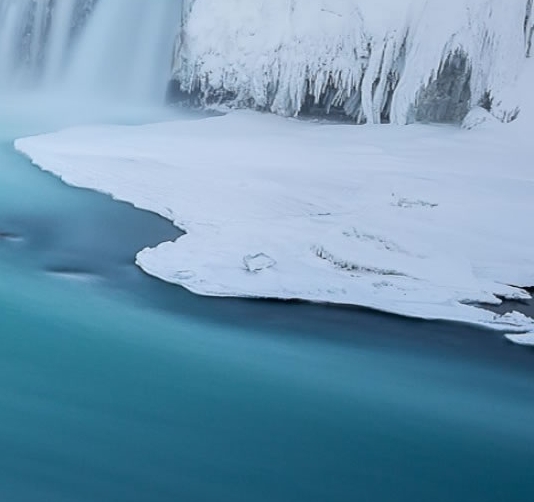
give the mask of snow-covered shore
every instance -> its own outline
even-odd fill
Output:
[[[498,297],[529,298],[521,287],[534,285],[534,233],[529,222],[534,209],[534,173],[528,152],[530,135],[519,125],[491,124],[467,131],[447,126],[364,126],[313,123],[250,112],[237,112],[224,116],[137,126],[101,126],[81,127],[18,140],[15,147],[43,169],[54,173],[70,184],[98,190],[168,218],[188,233],[174,242],[163,243],[154,249],[143,249],[137,256],[137,263],[148,273],[202,295],[278,298],[360,305],[409,316],[469,322],[513,333],[532,333],[510,337],[518,343],[533,343],[534,321],[518,313],[500,316],[472,305],[479,302],[500,303]]]

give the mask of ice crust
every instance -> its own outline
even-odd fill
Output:
[[[185,0],[181,33],[175,50],[173,75],[182,96],[190,93],[201,105],[223,103],[244,107],[254,107],[290,116],[319,108],[322,113],[333,112],[350,116],[358,122],[377,123],[388,121],[398,124],[420,121],[460,121],[470,108],[483,104],[500,120],[507,121],[516,116],[518,101],[506,93],[516,81],[527,53],[531,52],[533,24],[531,0],[227,0]]]
[[[360,305],[408,316],[469,322],[515,334],[534,331],[534,321],[517,313],[500,316],[474,305],[483,302],[499,304],[499,297],[530,298],[522,288],[534,284],[534,233],[529,219],[534,210],[530,122],[525,118],[509,125],[491,121],[469,131],[449,126],[357,126],[309,122],[244,111],[219,117],[136,126],[90,126],[17,140],[16,147],[42,168],[56,174],[69,184],[98,190],[164,216],[187,232],[175,242],[166,242],[137,254],[137,263],[150,274],[203,295],[292,299]],[[534,335],[510,338],[513,342],[528,343]]]

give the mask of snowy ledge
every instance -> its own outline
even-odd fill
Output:
[[[15,147],[43,169],[60,176],[67,184],[94,189],[164,216],[187,233],[175,242],[165,242],[153,249],[143,249],[137,256],[137,265],[150,274],[203,295],[292,299],[359,305],[408,316],[466,322],[508,332],[513,342],[534,344],[534,320],[517,313],[501,316],[473,305],[485,302],[499,304],[497,296],[518,299],[530,298],[521,287],[534,285],[534,235],[523,216],[534,213],[534,173],[531,166],[529,137],[518,127],[495,124],[468,131],[442,126],[355,126],[312,123],[249,112],[239,112],[220,117],[137,126],[98,126],[75,128],[16,141]]]

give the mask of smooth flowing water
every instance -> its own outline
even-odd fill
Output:
[[[254,501],[320,502],[329,501],[433,501],[530,502],[534,495],[534,352],[507,344],[499,334],[460,325],[412,321],[362,310],[284,303],[201,298],[148,277],[132,265],[136,250],[179,235],[169,222],[98,194],[69,187],[34,167],[12,149],[12,138],[56,127],[51,113],[39,120],[35,105],[23,110],[12,102],[1,111],[0,133],[0,500],[13,502]]]
[[[170,76],[174,41],[179,28],[182,5],[181,0],[0,0],[0,90],[46,89],[63,97],[68,94],[82,99],[109,98],[115,101],[142,102],[161,102]]]

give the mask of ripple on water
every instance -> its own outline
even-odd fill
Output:
[[[7,232],[3,231],[5,232],[0,231],[0,243],[1,241],[14,242],[19,242],[23,241],[23,237],[22,236],[15,233]]]
[[[67,268],[57,267],[51,267],[53,268],[48,268],[44,271],[48,274],[62,279],[79,281],[86,282],[91,282],[95,283],[101,280],[100,277],[87,271],[85,271],[78,269]]]

